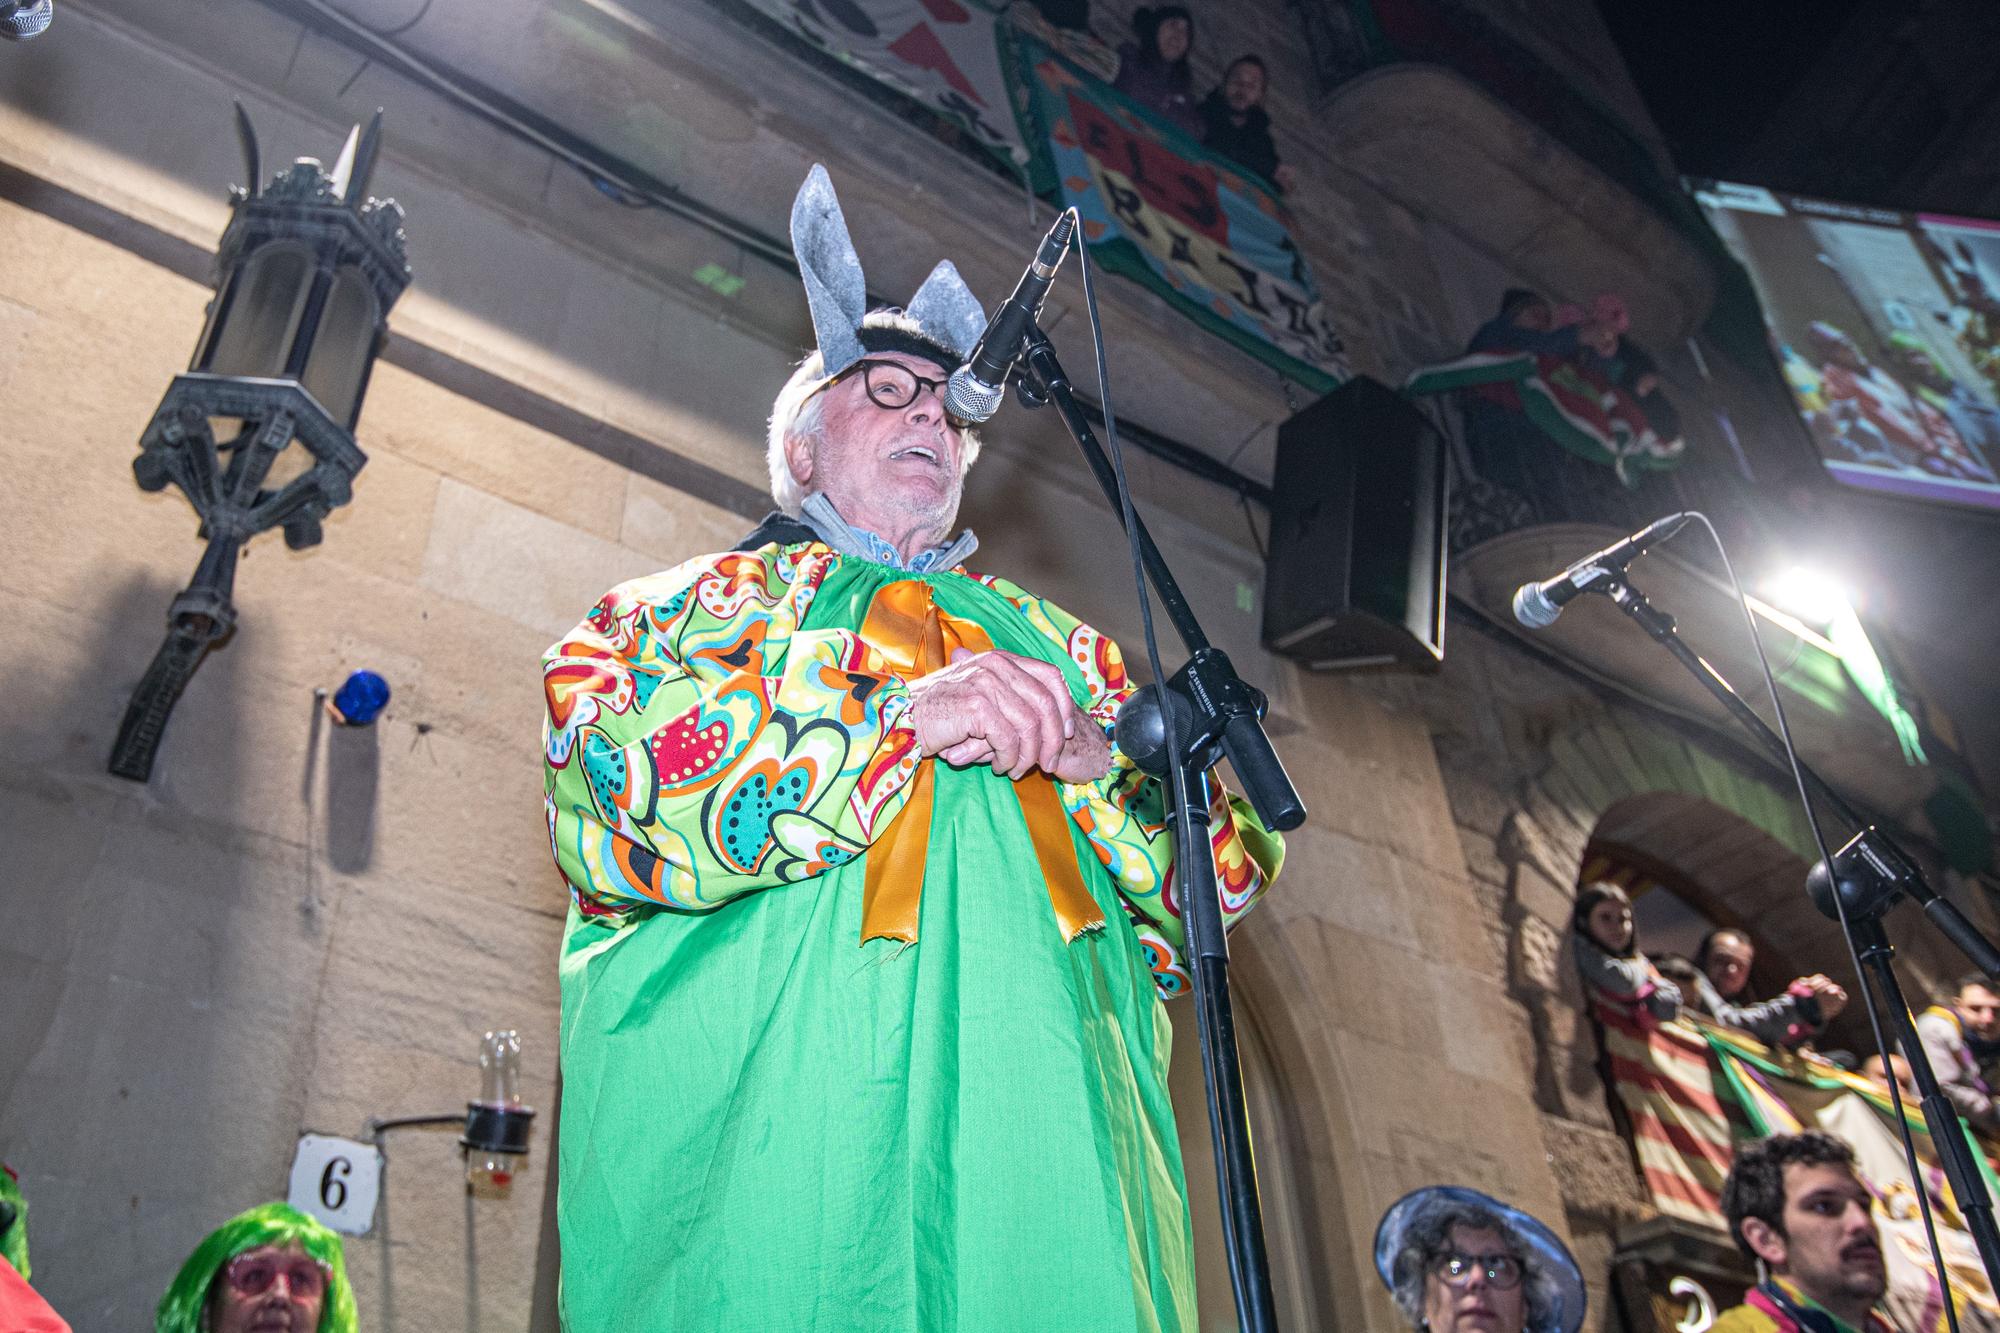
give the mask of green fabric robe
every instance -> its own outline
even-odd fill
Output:
[[[1064,943],[1012,783],[989,768],[938,766],[917,944],[861,939],[866,848],[898,814],[917,760],[905,686],[857,634],[875,591],[895,579],[922,578],[942,611],[980,624],[998,648],[1063,666],[1079,703],[1106,724],[1129,689],[1110,641],[1009,584],[955,572],[915,576],[809,544],[707,558],[616,590],[548,658],[550,828],[558,862],[575,896],[561,960],[563,1085],[558,1168],[564,1327],[574,1333],[686,1330],[1194,1330],[1196,1323],[1190,1228],[1167,1076],[1170,1030],[1159,994],[1185,984],[1157,787],[1123,763],[1101,783],[1060,786],[1077,863],[1108,924]],[[1279,845],[1239,809],[1216,832],[1225,904],[1238,916],[1277,865]]]

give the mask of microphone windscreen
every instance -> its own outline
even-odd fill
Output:
[[[1561,613],[1561,606],[1548,598],[1539,584],[1529,583],[1521,586],[1514,596],[1512,607],[1516,619],[1525,626],[1534,629],[1544,628],[1553,623]]]
[[[0,3],[0,38],[17,41],[24,40],[38,35],[48,27],[52,18],[52,0],[27,0],[23,3]]]
[[[981,382],[972,374],[969,366],[962,366],[949,376],[944,395],[944,403],[947,413],[963,422],[977,423],[990,419],[998,409],[1004,397],[1006,386],[990,386]]]

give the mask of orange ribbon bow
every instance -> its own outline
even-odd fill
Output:
[[[891,938],[915,943],[934,804],[933,758],[920,760],[906,805],[870,849],[865,877],[862,939]],[[958,647],[977,653],[992,649],[991,639],[978,624],[938,611],[927,583],[904,579],[884,586],[872,599],[860,635],[899,675],[913,680],[945,667]],[[1105,924],[1104,916],[1082,880],[1069,833],[1069,819],[1051,778],[1034,770],[1014,785],[1064,941]]]

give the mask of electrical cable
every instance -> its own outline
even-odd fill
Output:
[[[659,208],[703,227],[787,271],[797,272],[789,248],[777,239],[689,197],[662,181],[638,179],[646,173],[628,164],[613,165],[564,142],[577,137],[558,125],[538,126],[508,105],[511,100],[455,71],[447,73],[387,39],[403,29],[379,32],[326,0],[268,0],[278,9],[306,9],[341,28],[355,43],[374,53],[375,57],[446,98],[577,169],[603,193],[607,183],[644,207]]]
[[[1877,997],[1862,964],[1836,877],[1832,894],[1844,941],[1861,991],[1861,996],[1889,1088],[1912,1186],[1917,1198],[1950,1332],[1959,1333],[1955,1299],[1937,1238],[1929,1199],[1903,1100],[1878,1011],[1884,1000]],[[1785,711],[1749,602],[1718,531],[1704,512],[1689,510],[1686,515],[1706,528],[1718,553],[1743,616],[1777,720],[1777,727],[1813,839],[1830,877],[1835,876],[1834,859],[1820,821],[1794,745]]]
[[[1264,540],[1258,533],[1247,495],[1239,494],[1238,498],[1253,546],[1257,553],[1260,561],[1268,561],[1268,553]]]
[[[377,37],[387,39],[405,34],[422,22],[432,8],[434,0],[422,0],[420,6],[412,17],[400,24],[387,28],[377,28],[352,15],[347,15],[351,20]]]
[[[1108,369],[1088,245],[1078,243],[1077,250],[1093,346],[1099,398],[1105,427],[1106,443],[1117,484],[1121,514],[1132,559],[1147,660],[1156,686],[1162,693],[1161,707],[1168,757],[1172,809],[1184,830],[1192,818],[1191,802],[1174,715],[1165,698],[1168,682],[1158,647],[1138,522],[1131,497],[1108,379]],[[1245,1305],[1246,1279],[1235,1240],[1236,1222],[1231,1209],[1226,1205],[1221,1211],[1228,1242],[1224,1247],[1240,1326],[1250,1326],[1250,1313]],[[1216,1125],[1221,1115],[1213,1079],[1205,1080],[1210,1123]],[[1201,975],[1201,965],[1190,956],[1188,960],[1190,977]]]
[[[341,30],[341,38],[386,67],[393,69],[509,134],[540,149],[582,175],[597,192],[621,207],[636,210],[658,210],[700,227],[793,277],[799,273],[789,245],[740,219],[689,196],[671,184],[654,179],[642,169],[604,154],[586,152],[564,140],[585,141],[552,122],[542,129],[530,121],[543,118],[511,108],[509,99],[453,68],[430,63],[388,40],[417,21],[381,33],[324,0],[265,0],[281,12],[314,14]],[[1194,448],[1147,428],[1131,427],[1137,445],[1186,472],[1270,507],[1269,488]],[[881,303],[870,293],[870,305]],[[302,19],[307,30],[315,25]]]
[[[1077,251],[1093,345],[1099,397],[1105,428],[1106,442],[1117,483],[1122,518],[1131,554],[1148,663],[1156,684],[1164,690],[1168,679],[1160,658],[1153,618],[1150,588],[1146,578],[1143,555],[1114,411],[1108,386],[1108,367],[1094,284],[1094,268],[1087,245],[1078,244]],[[1181,771],[1177,730],[1170,725],[1166,729],[1171,771],[1176,775],[1177,788]]]

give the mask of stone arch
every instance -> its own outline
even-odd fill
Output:
[[[1522,785],[1517,805],[1503,823],[1498,851],[1507,875],[1506,923],[1510,934],[1510,974],[1517,994],[1561,994],[1568,971],[1561,957],[1576,878],[1586,850],[1607,818],[1640,808],[1630,803],[1644,799],[1655,814],[1670,804],[1679,815],[1731,830],[1738,848],[1775,872],[1814,859],[1812,835],[1791,789],[1724,758],[1657,724],[1621,713],[1600,716],[1552,736],[1545,744],[1548,765]]]
[[[1628,798],[1671,792],[1725,810],[1807,861],[1814,859],[1812,836],[1792,788],[1733,763],[1658,725],[1619,713],[1604,716],[1552,737],[1547,744],[1548,766],[1525,784],[1518,818],[1534,822],[1539,837],[1534,846],[1556,853],[1556,877],[1573,877],[1583,850],[1606,813]]]
[[[1268,912],[1268,902],[1232,938],[1232,999],[1277,1310],[1282,1326],[1325,1329],[1374,1327],[1374,1321],[1357,1315],[1379,1299],[1380,1285],[1354,1262],[1359,1240],[1372,1236],[1373,1219],[1347,1216],[1346,1207],[1361,1197],[1340,1164],[1358,1162],[1361,1149],[1330,1032],[1295,1005],[1270,1002],[1271,997],[1309,995],[1317,983],[1310,962],[1288,946],[1283,931],[1256,926]],[[1201,1076],[1193,1006],[1174,1005],[1176,1098],[1198,1259],[1198,1285],[1205,1320],[1231,1318],[1207,1119],[1198,1099]]]
[[[1618,711],[1595,715],[1548,738],[1539,748],[1547,763],[1521,784],[1496,848],[1507,879],[1502,911],[1509,947],[1508,986],[1528,1013],[1533,1048],[1535,1093],[1577,1257],[1594,1280],[1591,1297],[1598,1309],[1610,1294],[1596,1283],[1608,1272],[1618,1227],[1648,1214],[1627,1143],[1617,1128],[1599,1066],[1599,1051],[1568,954],[1568,926],[1578,875],[1595,838],[1614,842],[1708,891],[1699,905],[1744,926],[1789,957],[1827,960],[1844,952],[1836,929],[1813,914],[1803,896],[1803,871],[1811,861],[1812,834],[1788,785],[1639,714]]]
[[[1759,976],[1767,993],[1806,972],[1831,971],[1846,954],[1836,926],[1810,909],[1803,886],[1812,858],[1784,845],[1742,817],[1699,796],[1663,791],[1624,798],[1601,814],[1590,845],[1626,863],[1652,869],[1683,899],[1714,923],[1742,929],[1757,943]]]
[[[1716,855],[1732,861],[1726,877],[1709,864],[1697,878],[1720,897],[1710,905],[1783,948],[1799,963],[1839,961],[1846,953],[1836,927],[1802,906],[1802,871],[1819,856],[1790,777],[1744,763],[1675,729],[1634,712],[1605,712],[1550,736],[1539,748],[1548,762],[1520,786],[1515,804],[1503,821],[1496,852],[1505,875],[1511,978],[1518,993],[1555,990],[1565,967],[1557,965],[1575,876],[1593,836],[1632,843],[1631,816],[1643,808],[1656,818],[1679,817],[1700,828]],[[1964,970],[1964,961],[1928,929],[1903,929],[1893,914],[1887,922],[1913,992],[1946,984]],[[1987,896],[1943,866],[1933,847],[1899,833],[1902,847],[1918,859],[1931,883],[1989,932],[2000,923]],[[1826,830],[1838,845],[1846,833],[1837,823]],[[1679,856],[1655,854],[1655,859],[1675,863]]]

